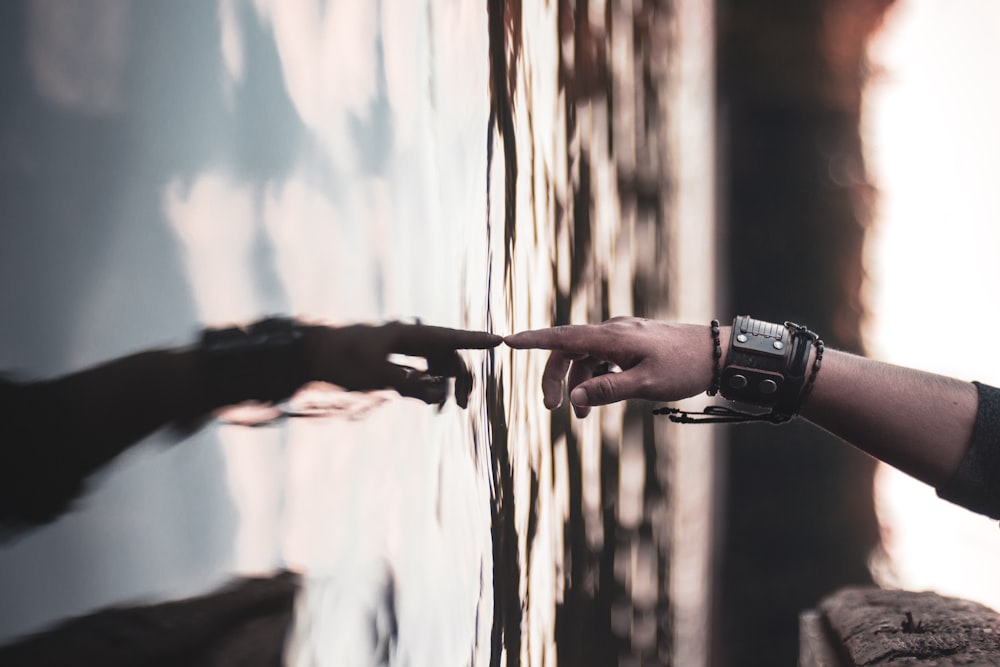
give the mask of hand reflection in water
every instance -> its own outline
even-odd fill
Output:
[[[473,378],[457,350],[491,348],[501,343],[501,337],[488,333],[395,322],[377,326],[359,325],[339,327],[303,324],[290,319],[274,318],[243,327],[206,330],[200,345],[190,348],[141,352],[60,378],[30,383],[0,382],[5,437],[0,448],[0,525],[14,531],[56,519],[82,491],[85,478],[137,442],[169,424],[197,425],[219,408],[247,401],[277,402],[288,398],[305,385],[319,380],[353,391],[389,389],[431,404],[443,404],[453,378],[457,404],[466,408]],[[389,357],[396,354],[425,359],[426,370],[395,364]]]
[[[315,375],[312,379],[326,381],[348,390],[392,389],[404,396],[416,398],[430,404],[442,404],[447,398],[449,378],[454,378],[454,395],[459,407],[466,408],[472,386],[472,375],[456,350],[469,348],[482,349],[494,347],[502,341],[500,336],[482,332],[458,330],[424,325],[394,322],[380,326],[356,325],[338,328],[324,327],[307,327],[304,338],[306,352]],[[389,361],[392,354],[426,359],[426,369],[421,370]]]

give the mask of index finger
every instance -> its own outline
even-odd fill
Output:
[[[551,328],[525,331],[504,337],[504,342],[509,346],[516,349],[543,349],[589,355],[606,358],[621,347],[620,334],[615,334],[600,325],[565,325]]]
[[[396,324],[387,326],[395,326],[393,351],[412,356],[425,356],[461,349],[487,349],[495,347],[504,340],[501,336],[486,332],[465,330],[417,324]]]

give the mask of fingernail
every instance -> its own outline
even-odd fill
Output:
[[[588,406],[588,397],[586,392],[581,386],[573,389],[570,395],[570,399],[573,404],[579,406],[584,407]]]

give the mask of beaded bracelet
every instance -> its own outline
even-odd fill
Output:
[[[714,396],[718,394],[720,389],[721,375],[721,362],[722,352],[720,336],[720,323],[718,319],[713,319],[710,324],[712,337],[714,342],[713,357],[713,374],[710,387],[706,393],[710,396]]]
[[[810,375],[802,391],[800,401],[800,405],[804,402],[811,393],[818,373],[821,367],[825,346],[823,340],[818,338],[815,340],[816,354]]]

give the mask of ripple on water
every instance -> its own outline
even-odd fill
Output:
[[[669,85],[663,60],[669,50],[670,3],[643,2],[630,9],[622,4],[523,2],[490,1],[491,112],[489,132],[489,320],[499,333],[559,324],[597,322],[616,315],[661,316],[669,310],[670,266],[659,259],[669,247],[669,189],[667,126],[663,111]],[[491,401],[495,584],[492,664],[615,664],[632,656],[649,664],[668,660],[670,636],[667,482],[668,464],[653,440],[656,426],[642,405],[607,406],[584,420],[573,419],[565,406],[550,413],[542,408],[539,385],[546,354],[499,349],[488,371]]]

